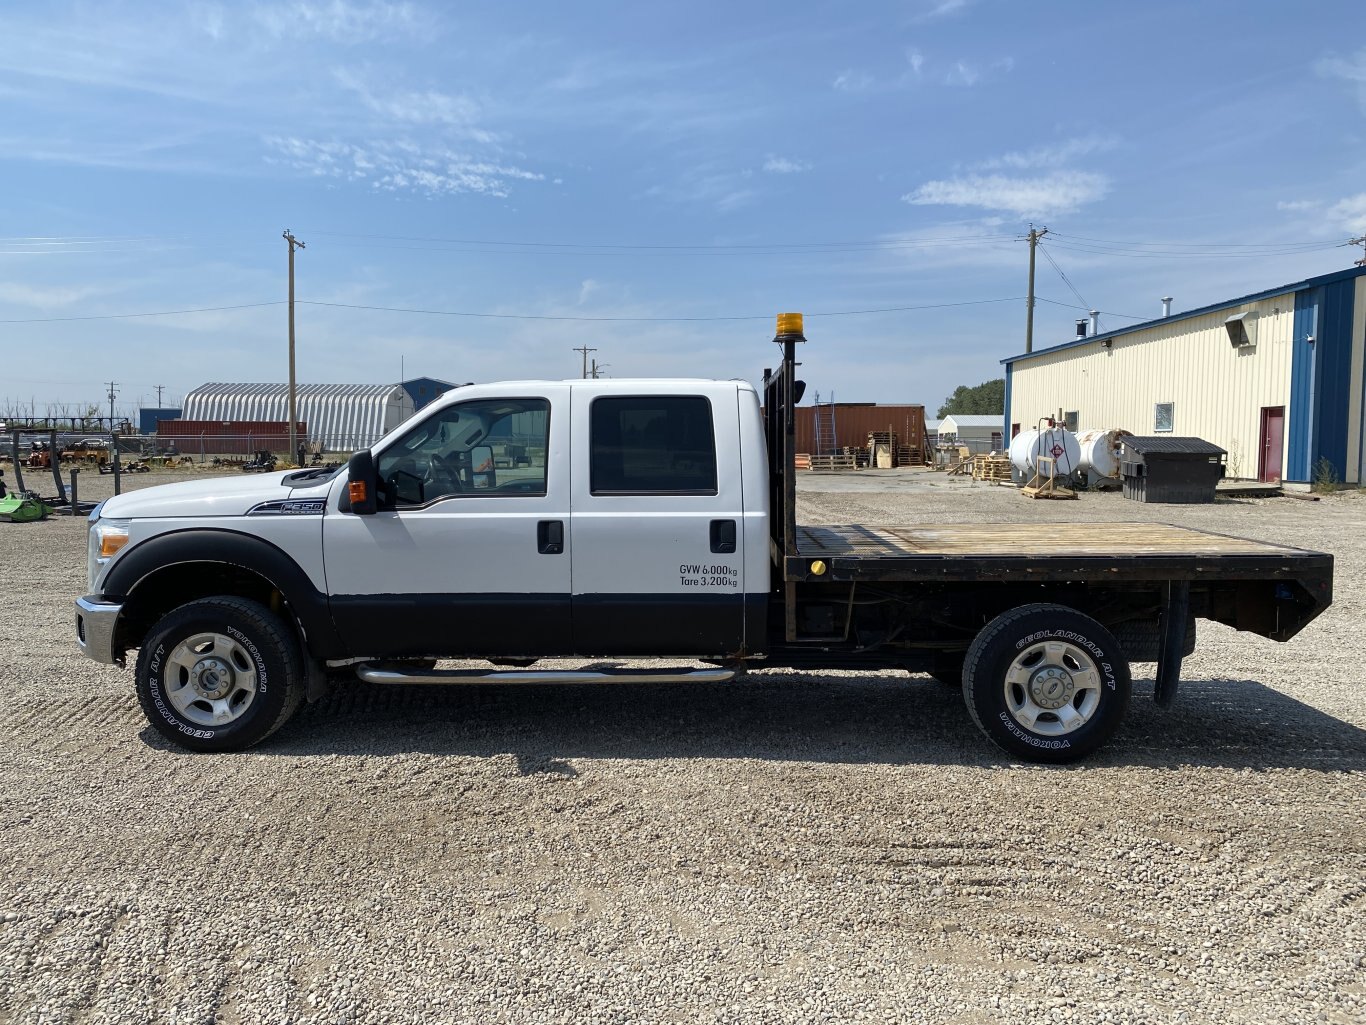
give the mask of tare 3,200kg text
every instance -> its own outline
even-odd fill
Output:
[[[739,588],[738,569],[724,565],[697,565],[683,564],[679,566],[680,576],[680,585],[684,587],[727,588]]]

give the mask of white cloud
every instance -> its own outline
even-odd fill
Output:
[[[590,278],[583,281],[580,288],[577,301],[577,305],[582,306],[594,292],[598,291],[601,287],[597,281]]]
[[[1294,201],[1281,201],[1277,203],[1277,210],[1289,212],[1308,212],[1321,209],[1323,204],[1317,201],[1307,200],[1298,200]]]
[[[1329,208],[1328,215],[1334,226],[1344,227],[1354,235],[1366,234],[1366,191],[1339,201]]]
[[[914,205],[939,205],[970,206],[1013,213],[1020,217],[1047,217],[1071,212],[1086,204],[1102,199],[1109,190],[1109,181],[1105,176],[1091,172],[1060,171],[1040,177],[1015,178],[998,175],[977,175],[961,178],[926,182],[914,191],[903,196],[903,200]]]
[[[355,94],[367,108],[387,119],[412,124],[442,126],[458,130],[461,136],[481,142],[495,142],[495,135],[477,126],[482,113],[479,104],[469,96],[448,94],[433,90],[400,92],[378,95],[357,74],[345,69],[339,69],[333,73],[336,81],[346,89]]]
[[[440,148],[425,148],[408,141],[389,142],[377,141],[359,145],[349,143],[271,136],[262,141],[278,155],[267,160],[315,177],[368,182],[379,191],[411,190],[431,195],[474,193],[506,198],[513,181],[544,181],[544,175],[513,166],[472,159],[466,155]]]
[[[1025,151],[1009,152],[1000,157],[985,161],[978,165],[982,170],[992,170],[1004,168],[1026,170],[1048,167],[1059,167],[1080,158],[1115,149],[1119,140],[1111,136],[1088,136],[1061,141],[1054,144]]]
[[[1328,77],[1337,77],[1351,82],[1366,83],[1366,47],[1353,56],[1346,58],[1337,56],[1322,58],[1317,62],[1316,67],[1319,73]]]
[[[914,49],[908,51],[906,57],[913,74],[919,78],[924,64],[925,59],[922,53]]]
[[[422,29],[423,21],[411,3],[394,3],[377,0],[370,2],[348,2],[344,0],[294,0],[290,2],[256,4],[250,10],[251,19],[262,29],[275,38],[314,36],[342,43],[360,43],[395,34],[414,34]]]
[[[1354,55],[1347,57],[1334,56],[1322,58],[1315,65],[1316,70],[1321,76],[1338,79],[1356,86],[1358,98],[1364,109],[1366,109],[1366,48],[1363,48]]]
[[[801,173],[811,170],[812,166],[809,162],[773,155],[769,155],[763,165],[763,170],[770,173],[783,174]]]
[[[16,282],[0,282],[0,301],[47,310],[69,306],[88,298],[106,293],[110,289],[91,287],[39,287]]]
[[[874,87],[875,82],[870,74],[852,69],[847,69],[836,76],[832,83],[832,87],[838,91],[855,92],[866,91]]]
[[[958,85],[970,87],[976,85],[981,78],[980,70],[975,66],[959,59],[946,75],[943,82],[948,85]]]
[[[657,185],[647,191],[647,195],[682,204],[697,204],[710,206],[721,212],[730,212],[749,205],[759,195],[750,183],[754,172],[747,170],[739,171],[717,170],[714,164],[692,169],[671,185]]]
[[[951,16],[967,9],[972,0],[932,0],[929,6],[914,20],[919,21],[929,21]]]

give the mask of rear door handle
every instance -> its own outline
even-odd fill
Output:
[[[543,554],[557,555],[563,553],[564,547],[564,533],[562,521],[539,521],[537,527],[538,553]]]
[[[710,552],[717,554],[732,554],[736,552],[737,544],[736,524],[734,520],[712,520],[710,524]]]

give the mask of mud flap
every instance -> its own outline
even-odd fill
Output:
[[[1190,600],[1190,581],[1169,581],[1165,586],[1165,601],[1161,616],[1159,657],[1156,676],[1154,697],[1158,707],[1170,708],[1174,701],[1178,688],[1187,635]]]

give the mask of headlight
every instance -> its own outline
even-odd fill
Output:
[[[88,545],[88,591],[93,594],[96,581],[102,569],[129,541],[129,521],[124,520],[101,519],[94,522],[89,530]]]

